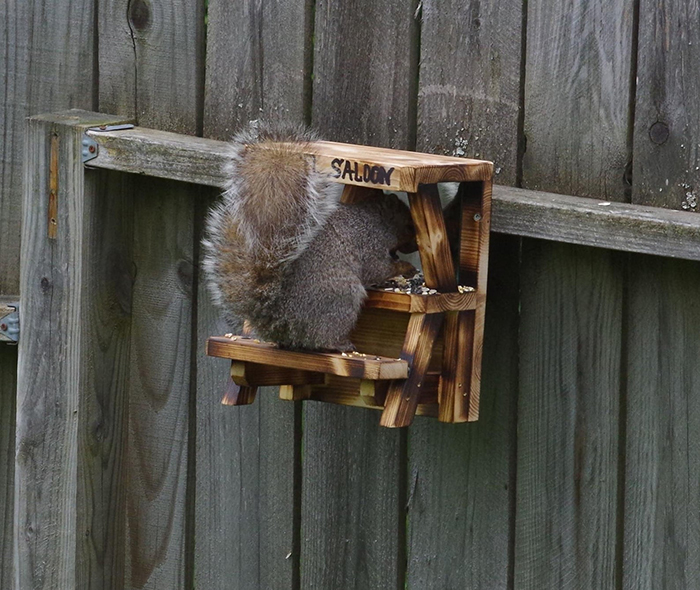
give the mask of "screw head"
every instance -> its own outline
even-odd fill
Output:
[[[4,324],[0,324],[0,331],[7,331],[7,324],[3,323]]]
[[[482,215],[480,213],[476,213],[474,216],[474,220],[478,222],[479,221],[482,219]]]
[[[94,153],[95,151],[95,147],[94,145],[90,145],[88,148],[88,149],[90,153]]]

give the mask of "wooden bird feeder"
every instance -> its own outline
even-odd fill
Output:
[[[485,311],[493,165],[489,162],[330,142],[311,143],[308,154],[318,169],[345,186],[342,202],[351,202],[376,197],[382,190],[407,191],[426,285],[439,293],[423,295],[371,290],[351,339],[358,353],[324,353],[286,350],[242,336],[210,337],[207,343],[207,355],[232,359],[231,380],[223,402],[234,406],[253,403],[257,386],[279,385],[282,400],[316,400],[382,410],[381,425],[388,427],[410,426],[415,414],[433,416],[444,422],[476,421],[479,410],[480,375]],[[461,208],[461,226],[451,235],[459,235],[459,243],[451,246],[437,188],[439,182],[460,182],[455,205]],[[462,286],[473,287],[473,291],[463,292]]]

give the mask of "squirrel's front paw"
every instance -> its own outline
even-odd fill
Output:
[[[409,278],[413,277],[417,273],[417,269],[413,265],[406,261],[402,260],[399,260],[393,263],[394,276],[398,276],[400,275]]]

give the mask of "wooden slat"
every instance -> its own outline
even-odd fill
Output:
[[[405,471],[405,435],[378,428],[378,414],[359,409],[337,407],[330,404],[306,403],[304,412],[304,474],[302,504],[302,565],[301,588],[380,588],[388,590],[403,590],[405,520],[402,479]],[[412,147],[414,113],[413,88],[417,79],[416,57],[418,24],[414,19],[415,2],[361,0],[353,3],[319,0],[315,4],[313,109],[311,121],[325,139],[404,149]],[[384,338],[384,327],[375,330],[375,342]],[[393,331],[389,330],[390,344],[394,344]]]
[[[368,290],[368,297],[363,304],[365,308],[380,309],[411,313],[439,313],[447,311],[454,311],[475,309],[479,298],[476,292],[458,293],[444,293],[432,295],[420,295],[400,293],[378,290]]]
[[[428,370],[434,343],[442,324],[443,318],[442,314],[411,314],[406,335],[400,358],[406,361],[410,366],[410,372],[406,381],[393,381],[389,388],[380,425],[393,428],[411,425],[420,396],[420,390],[424,378]]]
[[[627,368],[626,397],[627,419],[625,452],[624,529],[621,589],[649,590],[657,588],[693,588],[700,579],[700,523],[696,507],[700,499],[697,451],[700,446],[699,351],[700,315],[694,301],[700,285],[698,264],[634,256],[629,258],[626,354]],[[638,79],[633,144],[633,203],[680,209],[696,197],[700,173],[697,160],[697,147],[700,142],[700,126],[693,114],[699,108],[699,76],[692,64],[697,62],[700,35],[693,23],[698,15],[698,5],[674,0],[658,4],[642,1],[639,7]],[[698,218],[698,213],[685,212],[688,216]]]
[[[620,373],[624,261],[609,252],[526,241],[522,249],[521,355],[520,370],[515,565],[514,586],[550,589],[568,587],[586,590],[615,587],[619,513],[617,504]],[[538,1],[528,3],[524,128],[527,143],[523,164],[524,188],[600,198],[604,202],[625,200],[629,187],[624,178],[629,155],[630,89],[634,87],[633,71],[634,3],[628,0],[575,0],[564,5]]]
[[[700,219],[691,212],[670,210],[636,204],[616,203],[605,188],[592,195],[596,200],[555,193],[501,186],[494,186],[492,231],[496,232],[619,250],[690,259],[700,259]],[[220,186],[223,182],[222,167],[225,160],[225,146],[223,142],[140,128],[132,130],[101,133],[88,132],[100,145],[100,156],[89,163],[93,166],[213,186]]]
[[[223,0],[209,0],[208,7],[206,85],[204,104],[205,136],[226,139],[258,118],[268,121],[275,119],[299,122],[303,121],[309,105],[312,28],[310,6],[303,0],[274,1],[261,3],[234,3]]]
[[[456,291],[457,284],[455,270],[453,263],[439,196],[436,185],[426,185],[421,187],[419,193],[409,193],[411,212],[416,231],[416,235],[426,286],[444,291]]]
[[[111,590],[124,587],[124,543],[126,515],[125,453],[133,267],[131,263],[132,202],[121,180],[113,174],[85,173],[80,158],[83,129],[90,125],[123,122],[118,118],[75,111],[63,114],[32,118],[28,120],[21,276],[21,334],[19,348],[16,451],[14,580],[18,587],[44,589],[66,587],[81,589],[97,586]],[[49,183],[49,146],[52,134],[59,135],[58,239],[48,240],[46,222],[49,204],[44,189]]]
[[[221,404],[225,406],[243,406],[252,404],[255,401],[257,393],[257,386],[252,386],[240,385],[232,378],[229,379],[221,401]]]
[[[452,426],[418,418],[408,430],[409,442],[408,516],[408,589],[415,590],[449,587],[488,590],[512,589],[512,496],[514,488],[515,406],[517,383],[518,283],[519,239],[493,235],[492,250],[500,242],[500,254],[490,269],[489,320],[486,342],[482,409],[479,422]],[[487,0],[465,3],[460,0],[422,0],[417,150],[494,159],[496,181],[511,185],[518,178],[518,152],[523,138],[518,132],[522,103],[520,98],[523,1],[515,0]]]
[[[380,410],[384,410],[384,403],[389,383],[382,381],[369,381],[352,378],[339,377],[330,375],[324,385],[312,385],[310,389],[310,395],[308,399],[344,405]],[[417,411],[417,415],[436,415],[439,378],[439,374],[429,374],[425,376],[420,390],[419,405],[421,412]],[[427,405],[434,406],[434,412],[427,411]]]
[[[246,408],[224,408],[206,397],[206,391],[219,390],[226,363],[204,354],[204,341],[211,335],[238,331],[236,326],[221,327],[215,320],[218,312],[211,308],[208,292],[201,277],[198,299],[199,322],[197,368],[198,392],[197,499],[195,586],[215,590],[247,590],[253,588],[295,588],[299,586],[299,546],[301,405],[280,403],[275,390],[261,388],[255,404]],[[311,75],[312,5],[306,0],[274,0],[262,2],[230,2],[226,0],[208,0],[206,71],[204,102],[204,136],[225,141],[252,120],[262,119],[268,121],[279,118],[301,123],[308,114]],[[203,220],[211,200],[198,203],[199,218]],[[202,169],[211,166],[208,158]]]
[[[298,385],[324,382],[324,375],[306,371],[304,371],[294,368],[284,368],[254,363],[248,363],[232,361],[231,368],[231,376],[234,381],[240,385],[255,386],[267,386],[288,384],[289,385]]]
[[[15,428],[17,372],[17,347],[0,344],[0,517],[5,524],[0,531],[0,587],[7,588],[12,588],[13,582],[13,563],[14,531],[13,522],[14,500]]]
[[[625,178],[626,167],[630,159],[627,143],[633,52],[633,2],[629,0],[582,2],[574,0],[566,4],[558,4],[555,11],[547,2],[532,2],[528,4],[524,131],[527,141],[523,164],[523,186],[530,189],[621,201],[624,194],[630,187]]]
[[[408,489],[409,522],[408,555],[408,589],[417,590],[444,588],[447,579],[457,588],[500,590],[509,588],[509,550],[512,546],[512,529],[514,486],[514,470],[518,361],[518,238],[494,236],[491,248],[492,265],[489,275],[489,300],[486,326],[481,410],[478,423],[452,425],[418,418],[408,430],[410,458]]]
[[[446,340],[444,344],[446,353],[443,357],[442,376],[440,387],[440,405],[439,418],[441,422],[467,422],[470,418],[470,395],[472,388],[473,350],[475,343],[475,311],[461,313],[453,312],[445,314],[444,336]],[[472,421],[478,418],[478,412],[475,416],[471,416]]]
[[[420,52],[420,84],[418,90],[418,150],[463,157],[491,159],[496,163],[495,173],[497,182],[510,185],[515,183],[517,175],[518,135],[521,53],[522,1],[464,3],[460,0],[422,0],[422,22]]]
[[[314,161],[316,169],[328,175],[331,180],[348,185],[413,192],[418,191],[421,183],[472,181],[487,179],[492,171],[492,163],[428,154],[394,150],[383,150],[376,147],[320,141],[310,144],[307,153]],[[91,166],[144,174],[217,186],[224,183],[222,167],[227,158],[225,143],[199,138],[184,138],[176,134],[150,129],[134,129],[115,131],[92,131],[88,133],[101,145],[98,157],[90,162]],[[373,172],[365,179],[361,176],[368,171]]]
[[[194,491],[190,484],[194,471],[194,422],[190,417],[195,393],[192,360],[194,277],[194,208],[198,190],[178,183],[143,179],[137,184],[138,198],[134,198],[134,265],[137,270],[134,286],[129,399],[128,494],[125,585],[137,587],[166,587],[177,590],[193,585]],[[138,124],[191,135],[201,132],[201,111],[204,75],[204,0],[179,0],[163,5],[140,1],[100,0],[96,11],[99,30],[99,106],[103,110],[130,114]]]
[[[59,5],[42,2],[1,2],[0,8],[0,69],[3,73],[2,84],[3,89],[0,113],[0,196],[0,295],[19,292],[20,229],[22,193],[22,152],[25,118],[31,115],[74,107],[92,109],[97,106],[94,101],[94,50],[96,34],[94,27],[94,2],[90,0],[68,0]],[[48,184],[40,189],[48,198]]]
[[[523,250],[523,266],[521,300],[520,357],[520,395],[518,399],[518,454],[515,565],[515,577],[524,587],[561,588],[561,579],[570,579],[575,587],[593,588],[614,587],[616,522],[617,510],[619,399],[621,360],[623,274],[620,263],[612,253],[561,244],[527,241]],[[586,546],[587,560],[578,560],[576,546]],[[572,539],[562,546],[561,538]]]
[[[637,204],[616,203],[602,193],[593,199],[506,187],[494,186],[492,231],[497,232],[610,249],[694,260],[700,260],[700,216],[690,212],[665,209]]]
[[[627,420],[625,453],[624,538],[622,561],[622,589],[627,590],[650,590],[658,588],[693,588],[700,579],[700,563],[696,557],[700,551],[700,516],[696,508],[700,500],[700,466],[696,458],[700,445],[700,368],[697,361],[700,350],[700,308],[687,302],[694,300],[700,288],[700,269],[697,263],[674,261],[638,256],[630,260],[627,354],[626,412]]]
[[[351,353],[344,354],[338,353],[302,352],[280,349],[274,344],[242,339],[235,340],[225,337],[210,337],[207,341],[207,355],[254,363],[269,364],[292,369],[298,369],[366,379],[406,379],[408,366],[403,360]]]

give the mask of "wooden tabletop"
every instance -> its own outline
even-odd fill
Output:
[[[492,162],[431,154],[325,141],[310,143],[308,154],[313,157],[317,170],[328,174],[336,182],[375,188],[411,192],[417,192],[419,184],[429,184],[441,182],[451,182],[488,180],[492,178],[493,166]]]

